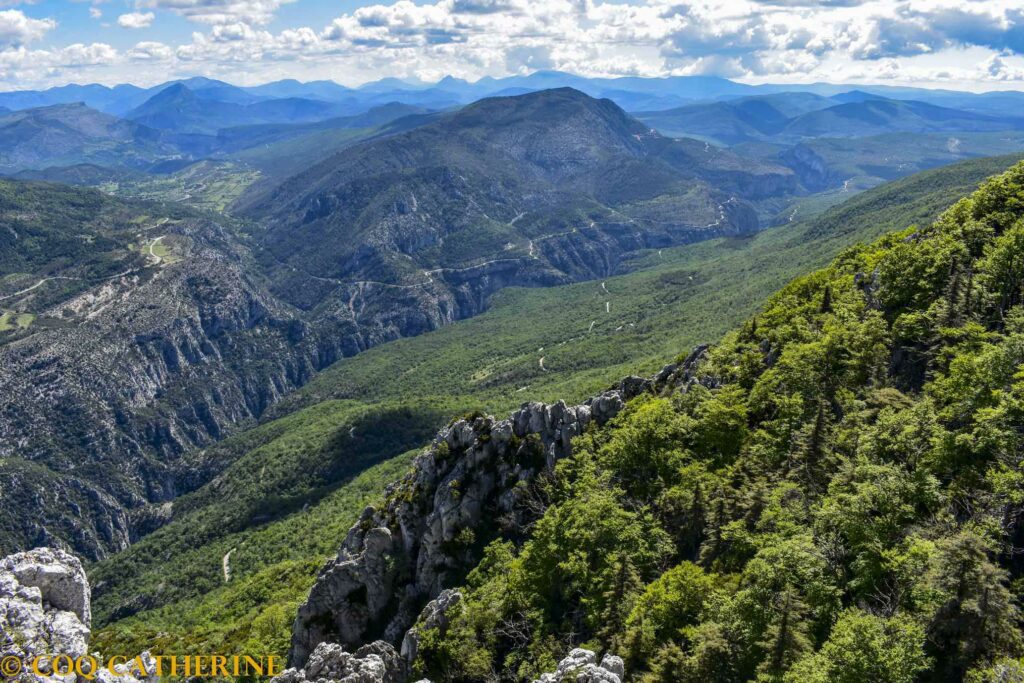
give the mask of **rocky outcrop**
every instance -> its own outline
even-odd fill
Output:
[[[402,642],[400,654],[410,668],[418,655],[420,640],[419,630],[436,629],[441,636],[447,631],[450,621],[450,611],[462,601],[462,595],[458,590],[446,589],[439,594],[435,599],[430,601],[422,611],[415,626],[411,627],[406,633]]]
[[[53,672],[52,657],[65,655],[73,660],[87,655],[91,621],[89,584],[81,562],[74,556],[59,549],[39,548],[0,559],[0,659],[15,657],[21,664],[21,672],[13,678],[20,683],[85,683],[85,677],[80,681],[75,673],[60,675]],[[138,664],[118,665],[116,673],[102,668],[88,674],[105,683],[116,680],[125,683],[139,683],[140,678],[154,680],[155,665],[147,652],[141,655],[148,671],[138,671]],[[43,675],[36,674],[30,664],[37,660],[37,668]]]
[[[382,641],[377,641],[360,648],[353,653],[346,652],[340,645],[329,643],[322,643],[318,645],[302,668],[291,668],[276,676],[270,683],[404,683],[407,675],[405,666],[392,646]]]
[[[433,445],[416,459],[413,470],[391,490],[385,509],[367,508],[348,535],[337,558],[321,571],[307,601],[300,608],[293,635],[292,662],[302,666],[318,643],[330,641],[352,646],[378,638],[397,643],[414,623],[424,603],[441,592],[448,578],[468,564],[476,536],[492,535],[497,530],[484,528],[492,521],[504,519],[507,526],[520,525],[526,512],[522,503],[538,473],[571,452],[571,440],[592,422],[601,425],[623,408],[623,392],[616,389],[580,405],[529,403],[503,422],[484,415],[458,420],[440,432]]]
[[[579,405],[527,403],[503,421],[477,414],[454,421],[439,433],[431,446],[417,457],[411,472],[389,489],[384,509],[367,508],[348,534],[337,557],[322,568],[306,602],[300,606],[294,627],[290,660],[293,666],[303,667],[319,644],[330,641],[351,648],[380,639],[395,644],[402,642],[402,653],[408,663],[415,659],[418,642],[414,623],[426,627],[444,625],[448,609],[461,599],[457,592],[443,590],[458,583],[467,567],[474,566],[485,543],[502,533],[513,537],[541,512],[535,485],[542,472],[550,472],[557,461],[571,454],[573,438],[592,425],[601,426],[618,414],[629,399],[642,393],[693,382],[694,370],[708,347],[698,347],[681,366],[669,365],[651,379],[630,376],[614,388]]]
[[[843,184],[842,178],[829,166],[828,162],[809,146],[804,144],[797,144],[780,154],[779,160],[794,171],[802,186],[813,193]]]
[[[83,567],[77,558],[60,550],[39,549],[9,556],[0,561],[0,657],[14,656],[26,664],[39,655],[65,654],[73,658],[86,655],[90,630],[89,587]]]
[[[598,663],[596,654],[592,651],[580,648],[571,651],[567,657],[560,662],[555,672],[542,674],[534,683],[622,683],[625,677],[623,660],[619,657],[607,653]]]

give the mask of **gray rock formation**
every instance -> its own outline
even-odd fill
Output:
[[[319,642],[332,641],[351,646],[379,637],[396,643],[413,624],[423,604],[441,591],[449,574],[468,564],[469,539],[488,521],[504,518],[515,525],[525,513],[521,504],[537,474],[571,451],[570,440],[592,421],[601,424],[615,415],[623,405],[622,393],[615,390],[582,405],[570,407],[561,402],[551,405],[530,402],[503,422],[480,416],[456,421],[439,434],[433,446],[416,458],[413,471],[393,488],[385,510],[366,509],[347,537],[337,558],[322,570],[307,602],[300,608],[293,635],[292,662],[302,665]]]
[[[464,569],[477,563],[482,545],[502,532],[513,535],[539,514],[535,487],[537,476],[571,453],[571,440],[591,424],[602,425],[619,413],[627,400],[641,393],[689,383],[707,347],[698,347],[680,367],[668,366],[652,379],[629,377],[613,388],[579,405],[527,403],[505,420],[476,415],[455,421],[437,435],[433,444],[416,458],[412,471],[390,488],[384,509],[366,508],[345,539],[337,557],[322,569],[305,604],[301,605],[294,625],[290,660],[293,666],[303,667],[320,642],[338,643],[350,648],[379,639],[401,646],[407,661],[414,660],[418,643],[414,623],[443,625],[446,611],[458,601],[458,593],[441,591],[456,582]]]
[[[322,643],[317,646],[303,667],[288,669],[274,678],[271,683],[389,683],[401,683],[406,680],[406,669],[401,659],[392,646],[382,641],[377,641],[360,648],[353,653],[346,652],[340,645],[329,643]]]
[[[596,654],[592,651],[581,648],[576,648],[570,652],[568,656],[560,662],[555,672],[542,674],[534,683],[622,683],[625,677],[623,660],[619,657],[607,653],[598,663]]]
[[[80,561],[69,553],[44,548],[9,556],[0,561],[0,657],[17,656],[26,666],[35,657],[42,655],[65,654],[73,658],[87,654],[90,618],[88,582]],[[22,676],[35,676],[27,673]]]
[[[89,655],[88,644],[90,633],[90,590],[86,575],[79,559],[59,549],[39,548],[0,559],[0,658],[15,657],[22,663],[22,672],[13,678],[21,683],[76,683],[77,674],[56,675],[50,657],[65,655],[73,659]],[[116,674],[103,667],[91,675],[103,683],[139,683],[139,679],[154,679],[155,663],[147,652],[142,654],[148,672],[139,671],[135,662],[118,666]],[[39,657],[37,668],[45,675],[40,676],[32,671],[31,663]]]
[[[458,590],[446,589],[424,607],[417,621],[417,625],[408,630],[403,639],[400,653],[407,665],[411,667],[418,654],[420,639],[418,629],[437,629],[441,636],[446,632],[450,621],[449,612],[462,600],[462,595]]]

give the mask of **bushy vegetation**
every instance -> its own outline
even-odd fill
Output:
[[[468,578],[448,631],[427,631],[417,666],[436,681],[477,681],[498,672],[514,680],[536,676],[576,644],[618,652],[642,683],[689,681],[1003,681],[1021,670],[1020,600],[1024,457],[1024,164],[1019,164],[948,210],[933,225],[896,232],[870,245],[848,248],[827,268],[796,279],[768,301],[763,310],[724,338],[702,362],[694,383],[636,399],[610,425],[577,438],[574,457],[560,463],[547,488],[548,507],[522,544],[498,538]]]
[[[693,344],[715,340],[753,314],[768,296],[793,277],[825,265],[840,249],[916,222],[930,222],[957,197],[969,192],[985,177],[1007,168],[1011,158],[977,160],[922,174],[863,194],[814,220],[770,230],[744,240],[718,240],[649,254],[631,265],[635,272],[606,280],[547,289],[507,289],[496,296],[490,311],[431,333],[383,345],[337,363],[268,412],[274,419],[222,442],[203,453],[203,462],[224,475],[174,503],[173,520],[123,553],[89,568],[94,588],[94,636],[97,642],[116,644],[119,652],[150,648],[157,632],[165,642],[197,651],[208,643],[241,643],[242,626],[255,615],[216,607],[216,601],[250,594],[260,598],[242,604],[293,609],[311,585],[319,562],[301,559],[332,556],[364,503],[373,501],[400,469],[366,469],[422,443],[452,415],[474,410],[500,414],[527,400],[581,400],[629,373],[650,373]],[[286,643],[291,619],[279,620],[276,635],[258,641],[272,647]],[[223,583],[221,560],[231,548],[232,580]],[[272,592],[263,592],[268,576],[284,577]],[[390,477],[363,479],[384,470]],[[368,482],[356,498],[348,493]]]
[[[123,582],[124,591],[136,590],[143,600],[166,604],[117,621],[114,626],[95,632],[92,644],[103,652],[136,652],[143,648],[158,652],[218,652],[285,655],[297,606],[310,587],[311,578],[329,557],[333,556],[353,520],[365,506],[379,500],[386,485],[400,476],[409,464],[412,454],[403,454],[375,466],[339,486],[314,505],[282,519],[223,535],[214,541],[191,548],[187,534],[175,542],[173,535],[164,533],[125,559],[131,562],[126,572],[129,577],[139,574],[139,564],[162,564],[166,571],[142,573],[143,579]],[[108,598],[98,604],[104,611],[144,606],[112,603]],[[100,580],[119,581],[113,566],[107,565]],[[229,553],[230,580],[224,579],[224,557]],[[173,525],[170,532],[191,532],[187,525]],[[167,583],[153,584],[147,578]]]
[[[184,208],[152,203],[134,203],[118,200],[95,190],[41,182],[28,182],[0,179],[0,222],[4,227],[0,239],[0,301],[5,309],[0,315],[0,345],[19,335],[34,322],[45,326],[55,323],[50,319],[35,320],[36,315],[90,286],[145,265],[147,260],[135,241],[155,226],[194,215]],[[25,308],[24,297],[16,294],[31,291],[31,311]],[[44,279],[44,285],[31,289]]]

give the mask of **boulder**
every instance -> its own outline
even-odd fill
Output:
[[[407,665],[411,666],[417,657],[420,639],[419,632],[426,629],[436,629],[443,635],[446,631],[450,622],[449,612],[462,600],[462,594],[456,590],[446,589],[440,593],[438,597],[428,603],[421,613],[416,625],[408,630],[404,637],[400,652]]]
[[[20,683],[83,683],[74,672],[60,676],[54,673],[50,657],[63,654],[73,659],[90,654],[88,649],[91,616],[89,583],[81,563],[77,557],[60,549],[38,548],[0,559],[0,659],[13,656],[22,661],[22,672],[14,678]],[[139,671],[137,663],[119,666],[116,674],[103,667],[93,675],[102,683],[139,683],[140,679],[149,680],[156,671],[148,652],[143,654],[143,661],[149,672]],[[34,660],[42,675],[34,673],[31,666]]]
[[[406,679],[406,671],[400,657],[392,646],[382,641],[376,641],[351,653],[347,652],[341,645],[330,643],[320,643],[310,655],[304,667],[288,669],[272,679],[271,683],[400,683]]]
[[[533,683],[622,683],[625,675],[623,662],[621,658],[607,653],[598,665],[596,654],[592,651],[581,648],[575,648],[559,664],[555,672],[543,674]]]

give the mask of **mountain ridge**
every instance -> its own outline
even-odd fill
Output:
[[[353,152],[347,203],[365,205],[361,235],[346,228],[342,240],[322,233],[289,256],[293,264],[275,262],[263,227],[162,205],[122,202],[96,192],[63,190],[67,204],[85,202],[137,213],[137,222],[118,223],[93,243],[119,256],[92,275],[90,244],[65,234],[5,286],[6,305],[32,324],[5,333],[1,350],[6,385],[21,388],[5,397],[4,441],[19,444],[18,456],[3,463],[25,483],[17,500],[29,500],[48,487],[64,492],[68,506],[44,510],[23,506],[17,543],[69,541],[93,559],[125,547],[159,522],[137,511],[169,501],[205,483],[216,470],[184,456],[211,445],[242,424],[256,420],[271,405],[335,361],[384,342],[425,332],[487,310],[490,295],[508,286],[543,286],[617,272],[627,255],[641,248],[699,241],[715,235],[753,232],[758,226],[753,210],[713,186],[734,177],[741,186],[751,169],[724,153],[646,138],[649,132],[610,102],[596,102],[577,92],[550,111],[545,103],[560,93],[487,103],[453,118],[471,123],[458,131],[475,131],[474,149],[499,149],[511,165],[484,182],[493,158],[458,157],[447,171],[434,161],[437,147],[404,148],[387,136]],[[601,193],[610,202],[639,202],[633,217],[656,216],[661,207],[648,200],[666,196],[707,216],[705,225],[628,222],[595,202],[554,187],[562,182]],[[416,221],[430,201],[428,231],[460,214],[466,235],[495,224],[487,212],[507,215],[506,233],[473,243],[456,237],[438,251]],[[520,122],[506,131],[547,129],[554,119],[570,126],[530,140],[493,135],[487,119],[500,118],[494,107]],[[501,192],[525,202],[546,195],[545,214],[517,222]],[[385,178],[417,183],[413,192],[378,195],[368,168],[386,169]],[[28,186],[59,197],[57,188],[4,181],[13,214],[23,215]],[[455,137],[436,125],[401,134],[415,139]],[[450,188],[462,188],[464,212],[443,209]],[[588,227],[586,216],[592,209],[613,217],[609,226]],[[63,200],[40,204],[54,218],[69,210]],[[88,476],[66,472],[72,461],[95,464]],[[786,182],[789,174],[765,163],[766,175]],[[41,422],[59,403],[64,420]],[[630,161],[633,178],[616,171],[619,161]],[[304,239],[300,231],[282,231],[290,239]],[[95,511],[78,519],[75,506]],[[420,263],[410,269],[404,249]],[[22,244],[7,244],[13,259]],[[540,195],[511,193],[520,187]]]

